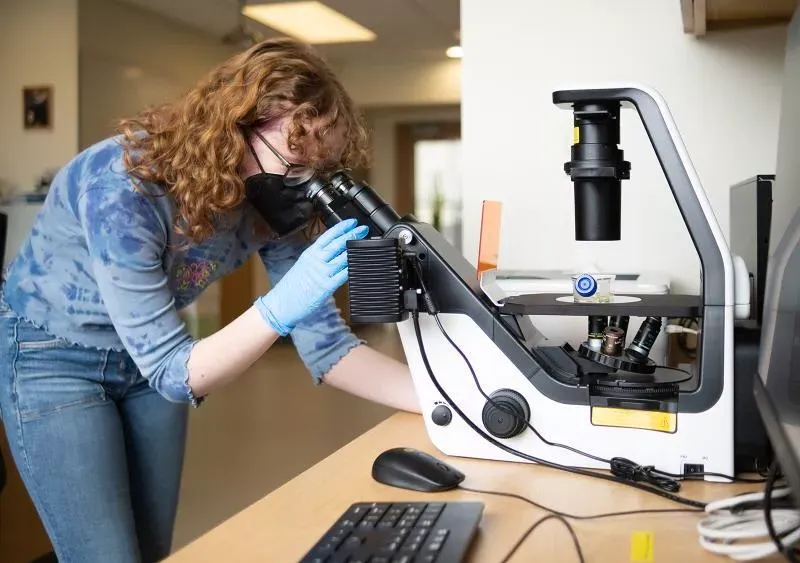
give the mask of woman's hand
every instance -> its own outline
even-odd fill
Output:
[[[369,232],[366,226],[357,226],[356,220],[346,220],[335,225],[326,231],[302,253],[295,264],[272,289],[255,301],[255,305],[266,322],[280,335],[285,336],[301,321],[332,296],[336,290],[346,282],[348,276],[346,246],[348,240],[362,239]]]

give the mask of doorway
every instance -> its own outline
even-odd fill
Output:
[[[397,186],[396,200],[397,210],[401,215],[412,213],[419,220],[430,224],[446,238],[458,251],[462,252],[462,190],[461,167],[461,129],[459,121],[433,121],[429,122],[401,123],[396,125],[396,156]]]

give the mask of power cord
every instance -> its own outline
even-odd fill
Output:
[[[789,563],[797,563],[797,557],[793,545],[800,540],[800,512],[793,503],[788,488],[774,489],[777,476],[777,464],[773,463],[764,491],[742,495],[709,503],[705,510],[708,515],[698,523],[699,540],[702,547],[708,551],[720,555],[724,555],[736,561],[749,561],[764,558],[779,552]],[[781,507],[773,510],[775,503]]]
[[[592,515],[577,515],[550,508],[522,495],[508,492],[484,490],[461,485],[457,488],[461,490],[474,493],[504,497],[519,500],[536,508],[561,517],[576,520],[591,520],[634,515],[649,514],[674,513],[702,513],[703,509],[693,508],[655,509],[644,509],[603,513]]]
[[[508,553],[501,561],[501,563],[508,563],[513,556],[530,535],[542,524],[548,520],[555,519],[564,524],[570,534],[578,556],[580,563],[585,563],[585,561],[577,535],[568,521],[564,518],[555,514],[549,514],[534,522],[526,531]]]

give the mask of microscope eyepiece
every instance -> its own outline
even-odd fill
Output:
[[[345,219],[356,218],[360,224],[369,226],[371,236],[381,236],[402,219],[368,184],[359,182],[353,178],[345,170],[340,170],[327,177],[316,176],[309,184],[306,190],[306,196],[312,202],[319,213],[324,224],[329,227]]]
[[[574,143],[571,149],[571,161],[564,164],[564,169],[574,183],[575,213],[575,240],[590,241],[617,240],[621,239],[621,180],[630,178],[630,163],[624,160],[622,150],[618,148],[620,139],[619,102],[599,104],[590,103],[574,104]]]

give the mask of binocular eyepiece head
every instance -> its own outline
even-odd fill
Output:
[[[306,186],[306,197],[312,201],[324,224],[329,227],[345,219],[354,218],[361,224],[369,227],[369,236],[381,236],[400,220],[400,216],[367,184],[354,179],[347,170],[339,170],[327,177],[315,176]]]

